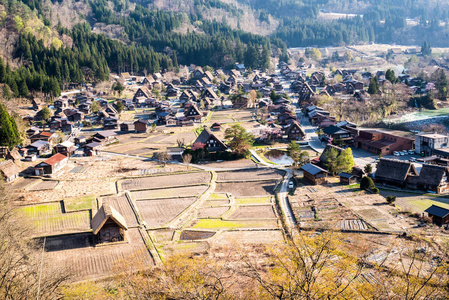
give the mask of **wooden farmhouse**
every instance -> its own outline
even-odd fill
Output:
[[[424,164],[420,172],[418,180],[418,189],[420,189],[437,193],[442,193],[448,191],[449,187],[448,182],[449,168],[447,167],[432,165]]]
[[[205,144],[205,148],[209,150],[211,152],[221,151],[225,151],[228,147],[212,133],[209,129],[205,128],[198,137],[195,141],[194,144],[196,143],[200,143]]]
[[[68,161],[68,157],[60,153],[58,153],[43,162],[40,163],[34,167],[35,173],[38,176],[49,175],[53,175],[60,171],[67,163]]]
[[[120,213],[107,203],[104,203],[95,215],[92,220],[92,224],[93,234],[96,235],[98,243],[107,243],[125,241],[125,233],[128,227],[124,218]]]
[[[381,158],[378,163],[376,172],[375,173],[375,182],[381,183],[383,184],[404,187],[408,184],[414,184],[418,178],[418,173],[414,165],[409,162],[391,159]]]
[[[432,218],[433,223],[434,223],[440,226],[449,223],[449,210],[442,207],[435,205],[433,205],[424,211]]]
[[[11,182],[15,180],[19,177],[20,169],[14,163],[11,159],[6,161],[0,163],[0,176],[7,182]]]
[[[305,133],[305,132],[298,122],[296,121],[294,121],[285,127],[285,133],[287,136],[288,140],[302,140],[306,134]]]
[[[326,183],[327,179],[328,172],[318,166],[309,163],[299,168],[303,171],[304,175],[304,178],[314,185],[316,185]]]

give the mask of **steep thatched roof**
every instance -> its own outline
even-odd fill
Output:
[[[424,164],[420,172],[419,179],[419,183],[424,185],[439,186],[442,180],[443,176],[448,175],[449,171],[449,168],[440,166]]]
[[[396,182],[401,183],[405,181],[409,175],[418,176],[418,174],[415,167],[412,163],[393,159],[381,158],[378,163],[377,169],[375,174],[375,178],[378,179]]]
[[[0,175],[2,175],[6,178],[9,178],[19,173],[20,171],[20,169],[14,163],[12,160],[6,160],[8,161],[1,162],[0,165]]]
[[[118,226],[127,231],[128,227],[125,220],[123,216],[111,206],[107,203],[104,203],[102,206],[95,215],[92,220],[92,225],[93,233],[97,235],[100,230],[108,220],[109,219],[113,220]]]

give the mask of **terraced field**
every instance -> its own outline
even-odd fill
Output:
[[[255,169],[251,170],[247,170],[227,172],[219,172],[217,177],[217,181],[248,181],[269,180],[277,180],[282,178],[285,173],[284,171],[275,170],[271,169]]]
[[[150,189],[156,189],[164,187],[172,187],[192,185],[199,185],[209,183],[211,179],[211,172],[197,172],[195,173],[190,173],[173,175],[159,176],[155,176],[124,180],[126,181],[121,182],[121,189],[130,191]]]
[[[74,274],[70,281],[87,280],[112,275],[119,271],[123,272],[126,267],[131,265],[135,268],[147,268],[155,265],[140,235],[138,229],[129,229],[126,234],[128,242],[100,247],[94,247],[87,236],[83,237],[75,236],[47,238],[47,243],[52,246],[44,253],[44,261],[45,265],[54,267],[56,266],[67,267],[69,274]]]
[[[91,229],[90,223],[91,219],[91,211],[86,210],[82,211],[66,213],[62,213],[61,202],[53,203],[38,205],[28,206],[20,208],[19,211],[28,220],[34,235],[56,234],[61,233],[87,231]]]
[[[132,199],[139,200],[158,199],[165,198],[188,197],[198,197],[207,190],[208,186],[193,186],[189,187],[181,188],[160,189],[148,190],[131,192]]]
[[[148,227],[159,227],[171,221],[172,220],[191,205],[198,199],[194,198],[176,198],[174,199],[146,200],[137,201],[137,206],[143,219],[146,223]]]
[[[217,183],[215,192],[231,192],[235,198],[253,197],[264,197],[272,195],[275,185],[274,181],[261,181],[257,182],[251,182]]]

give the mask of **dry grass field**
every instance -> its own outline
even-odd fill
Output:
[[[158,199],[165,198],[188,197],[197,197],[204,193],[209,186],[192,186],[183,188],[179,188],[157,189],[151,190],[137,191],[131,192],[131,195],[134,200]]]
[[[154,263],[143,241],[138,229],[129,229],[126,234],[127,242],[94,247],[88,234],[79,236],[75,235],[54,237],[47,238],[46,241],[47,248],[44,254],[44,264],[50,266],[60,266],[60,268],[66,267],[71,275],[70,281],[88,280],[113,275],[131,265],[137,269],[140,267],[153,267]],[[131,261],[138,261],[141,265],[132,265]]]
[[[237,211],[232,214],[229,218],[230,219],[276,219],[276,216],[273,209],[273,206],[269,205],[257,205],[241,206],[242,205],[238,206]]]
[[[198,199],[195,198],[173,198],[175,199],[147,200],[137,201],[137,206],[143,219],[150,228],[156,227],[160,227],[172,220],[191,205]]]
[[[220,172],[216,174],[218,174],[217,181],[250,181],[271,180],[277,180],[282,178],[285,173],[284,171],[275,170],[271,169],[254,169],[252,170],[235,171],[229,172]]]
[[[228,206],[220,206],[218,207],[212,207],[202,208],[198,210],[198,218],[219,218],[231,208]]]
[[[250,182],[228,183],[217,183],[215,192],[228,192],[232,193],[234,197],[245,197],[268,196],[272,195],[276,184],[272,181],[260,181],[258,182]]]
[[[210,182],[211,178],[211,172],[197,172],[195,173],[190,173],[174,175],[158,176],[154,176],[142,178],[130,179],[121,182],[121,189],[130,191],[137,190],[150,189],[154,189],[168,187],[175,187],[191,185],[197,185],[204,184]]]

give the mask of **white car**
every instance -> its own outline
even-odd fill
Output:
[[[393,154],[395,156],[400,156],[400,153],[398,151],[394,151]]]
[[[290,189],[293,189],[294,188],[294,184],[293,181],[290,181],[288,185],[289,190]]]
[[[416,157],[411,157],[410,160],[412,162],[416,162]]]
[[[415,152],[413,149],[409,149],[411,150],[408,150],[408,153],[412,155],[416,153]]]

